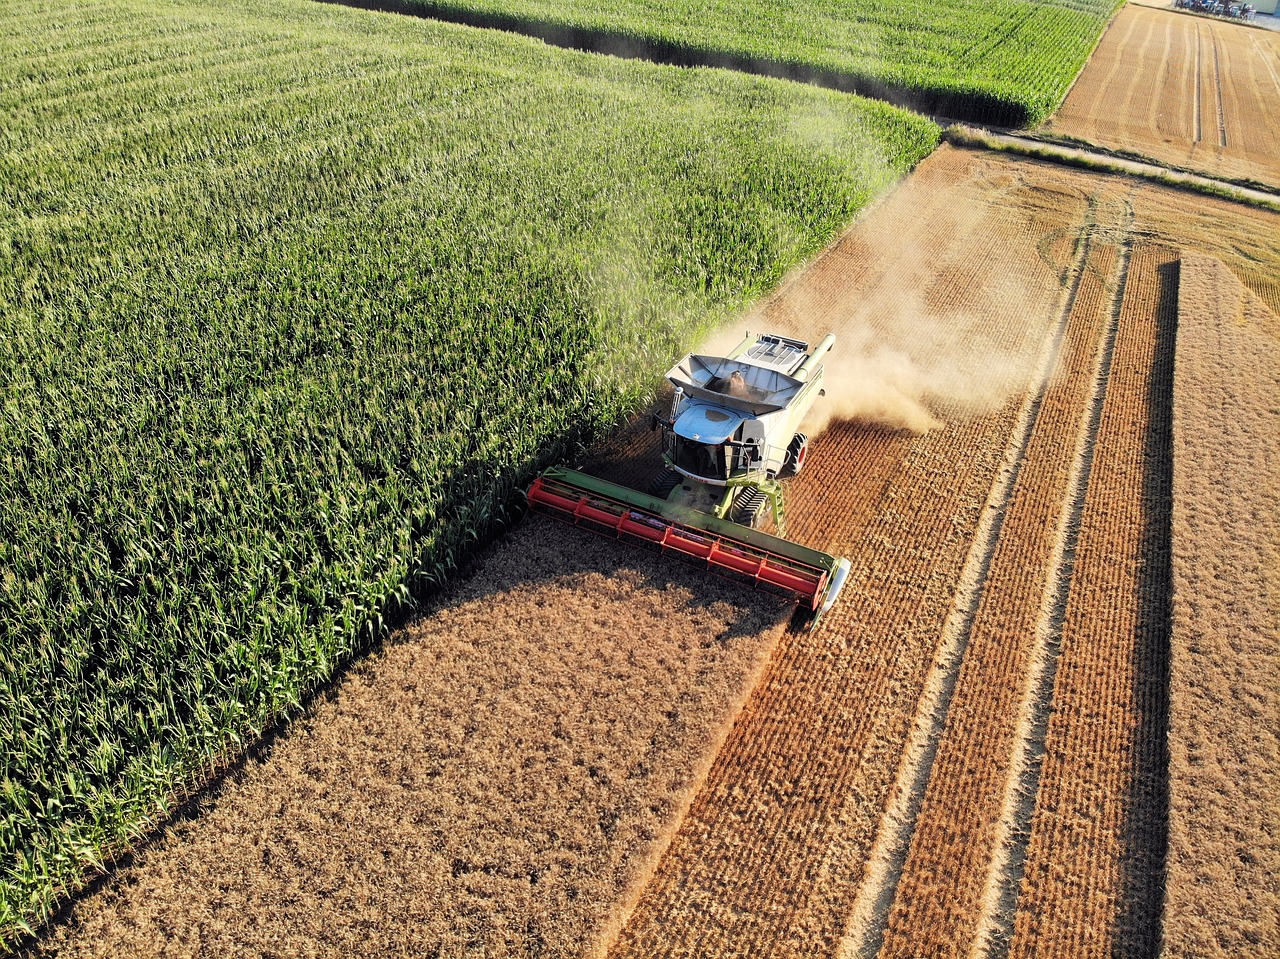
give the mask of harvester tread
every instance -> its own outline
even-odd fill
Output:
[[[732,522],[752,528],[757,528],[762,524],[764,513],[764,508],[768,503],[768,498],[764,492],[755,488],[748,488],[739,493],[734,502],[729,517]]]
[[[682,475],[673,469],[667,468],[656,474],[649,483],[648,492],[653,495],[666,500],[670,495],[682,482]]]

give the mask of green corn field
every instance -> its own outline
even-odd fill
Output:
[[[771,288],[937,144],[938,128],[917,116],[835,93],[713,70],[682,70],[566,52],[505,35],[294,0],[45,0],[0,11],[0,571],[0,929],[20,933],[276,721],[434,589],[509,517],[511,501],[536,468],[572,454],[642,403],[673,356]]]
[[[727,62],[752,71],[813,78],[845,88],[863,89],[926,113],[964,121],[1011,126],[1034,125],[1059,105],[1119,4],[1118,0],[939,0],[930,4],[852,0],[610,0],[605,4],[584,0],[395,0],[396,9],[487,23],[605,50],[647,47],[675,62]],[[374,0],[347,0],[358,5]]]

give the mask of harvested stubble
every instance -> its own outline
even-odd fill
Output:
[[[1064,333],[1057,369],[1040,403],[1013,485],[971,624],[954,698],[951,702],[885,932],[881,956],[966,955],[976,944],[980,918],[988,913],[992,864],[1006,838],[1001,833],[1008,783],[1016,765],[1023,706],[1033,672],[1049,653],[1046,647],[1070,502],[1079,433],[1092,398],[1093,374],[1105,345],[1116,279],[1116,248],[1097,242],[1087,258]]]
[[[796,481],[793,500],[796,527],[850,556],[854,572],[838,607],[813,636],[786,636],[761,685],[752,696],[668,852],[614,948],[613,955],[813,955],[834,950],[898,760],[900,749],[1018,405],[989,396],[966,399],[947,376],[925,380],[952,404],[953,422],[922,437],[868,429],[866,420],[838,424],[817,439],[808,482]],[[913,357],[923,372],[963,369],[978,358],[1033,354],[1045,331],[1059,283],[1060,230],[1078,228],[1087,212],[1083,197],[1068,190],[1046,192],[1009,180],[993,190],[981,172],[966,182],[970,159],[944,149],[922,165],[919,174],[765,308],[760,321],[772,328],[802,316],[814,328],[832,327],[854,353],[872,343]],[[1026,288],[1010,299],[1000,276],[1016,276]],[[998,405],[996,412],[972,415],[982,400]],[[943,183],[961,192],[963,200],[937,188]],[[994,288],[996,303],[982,301]]]
[[[1245,290],[1221,263],[1199,254],[1182,258],[1173,400],[1173,615],[1171,657],[1169,839],[1162,953],[1171,957],[1263,957],[1280,952],[1280,804],[1280,560],[1280,461],[1276,443],[1280,424],[1280,318]]]
[[[187,819],[177,821],[48,933],[34,956],[344,955],[574,955],[610,927],[612,912],[663,844],[746,689],[751,686],[780,631],[781,607],[695,571],[669,567],[587,534],[538,518],[493,550],[443,607],[393,638],[275,741],[265,756],[248,761]]]
[[[1132,255],[1080,528],[1045,741],[1043,765],[1030,832],[1010,956],[1017,957],[1145,956],[1157,953],[1165,839],[1168,680],[1169,545],[1173,333],[1177,306],[1177,252],[1140,245]]]
[[[1280,112],[1272,107],[1280,93],[1280,33],[1131,5],[1124,7],[1108,29],[1088,65],[1059,110],[1044,127],[1046,131],[1138,153],[1160,161],[1221,177],[1256,180],[1280,189]]]

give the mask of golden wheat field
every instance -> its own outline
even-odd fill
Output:
[[[849,558],[852,572],[838,606],[809,633],[790,631],[782,604],[705,574],[534,516],[479,558],[469,576],[60,916],[29,951],[40,956],[309,956],[907,957],[1274,956],[1280,863],[1278,713],[1280,517],[1276,456],[1280,331],[1280,214],[1136,180],[944,145],[823,253],[742,319],[738,327],[836,339],[808,468],[788,489],[788,536]],[[1151,49],[1147,13],[1125,8],[1069,99],[1059,127],[1117,72],[1115,60]],[[583,469],[638,487],[660,466],[654,437],[641,417],[585,457]],[[1239,174],[1265,181],[1275,168],[1244,151]],[[1167,135],[1195,151],[1186,125]]]
[[[1132,151],[1167,164],[1205,172],[1218,177],[1254,180],[1280,190],[1280,112],[1274,107],[1280,95],[1280,32],[1131,4],[1124,7],[1109,27],[1088,66],[1062,106],[1044,126],[1046,132],[1083,139],[1095,144]]]

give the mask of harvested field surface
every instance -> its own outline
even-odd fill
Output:
[[[1280,254],[1264,240],[1280,225],[1277,216],[1217,203],[1202,221],[1187,216],[1187,198],[1166,189],[942,148],[888,200],[764,309],[765,323],[789,314],[841,330],[858,360],[882,359],[881,396],[920,400],[948,423],[922,436],[867,430],[866,423],[895,421],[881,402],[825,433],[812,461],[823,483],[797,481],[792,501],[820,504],[822,545],[848,552],[857,571],[833,616],[809,637],[786,635],[614,948],[613,955],[962,955],[970,950],[1071,955],[1153,948],[1162,879],[1165,699],[1159,643],[1167,638],[1168,570],[1158,535],[1170,509],[1159,479],[1167,453],[1172,248],[1194,243],[1222,250],[1270,298],[1277,282],[1256,265],[1280,266]],[[964,372],[973,360],[939,334],[938,316],[968,317],[958,290],[1002,289],[990,276],[972,274],[969,287],[944,277],[966,251],[976,262],[1022,230],[1021,257],[999,247],[1005,289],[979,312],[998,322],[1001,303],[1017,302],[1017,322],[1003,321],[1039,348],[1035,363],[1021,366],[1024,386],[994,412],[945,403],[941,358]],[[1079,891],[1075,927],[1047,936],[1032,926],[1045,898]],[[1070,855],[1055,846],[1048,877],[1045,844],[1077,827],[1081,803],[1108,803],[1107,815]],[[1080,712],[1097,718],[1090,736],[1069,737],[1066,721]],[[988,340],[973,348],[981,358],[1027,357],[1026,347],[993,352]],[[1140,589],[1115,610],[1110,590],[1125,581]],[[920,243],[930,224],[955,245]],[[1108,630],[1111,647],[1091,648],[1090,629]],[[1112,491],[1138,498],[1117,515]],[[1008,300],[1013,277],[1021,279],[1022,296]],[[900,270],[903,290],[885,281]]]
[[[1280,318],[1246,290],[1222,263],[1204,256],[1186,256],[1182,264],[1174,385],[1172,570],[1173,574],[1172,689],[1169,743],[1171,767],[1167,896],[1164,917],[1164,954],[1173,957],[1273,956],[1280,947],[1280,804],[1280,525],[1280,359]]]
[[[260,955],[353,954],[697,956],[906,956],[1146,954],[1154,948],[1166,848],[1162,798],[1187,774],[1175,755],[1171,784],[1162,757],[1169,704],[1159,647],[1169,635],[1169,395],[1176,250],[1201,250],[1223,262],[1262,303],[1280,304],[1280,215],[1126,180],[944,145],[834,245],[740,324],[838,339],[827,378],[830,423],[816,422],[812,458],[789,492],[789,535],[850,557],[853,572],[839,605],[811,634],[782,632],[782,609],[713,579],[536,519],[487,556],[468,581],[276,740],[269,758],[236,772],[200,817],[178,823],[48,930],[38,955],[194,954],[197,946]],[[647,423],[638,420],[587,460],[590,469],[640,486],[657,464]],[[1259,879],[1259,916],[1276,900]],[[1251,429],[1230,438],[1242,448],[1259,439]],[[1264,687],[1255,708],[1275,705]]]
[[[1090,477],[1078,518],[1070,593],[1065,606],[1055,679],[1042,685],[1053,697],[1042,701],[1031,731],[1043,740],[1039,788],[1020,801],[1035,800],[1021,871],[1024,876],[1010,956],[1155,955],[1158,943],[1167,753],[1161,735],[1167,721],[1170,492],[1173,341],[1177,306],[1177,253],[1168,249],[1139,246],[1132,252],[1112,346],[1105,393],[1097,417]]]
[[[1274,106],[1280,98],[1280,33],[1223,21],[1128,5],[1117,16],[1059,110],[1042,128],[1043,132],[1077,138],[1105,147],[1131,151],[1161,162],[1222,178],[1252,180],[1280,190],[1280,112]]]
[[[667,569],[602,540],[542,520],[529,522],[490,554],[443,607],[396,637],[281,736],[263,756],[245,762],[215,793],[117,872],[100,894],[87,898],[33,951],[36,956],[420,955],[571,955],[610,926],[611,910],[682,810],[735,707],[755,678],[781,628],[782,608],[692,571]]]
[[[966,649],[903,871],[883,944],[887,954],[936,953],[954,942],[966,953],[977,932],[990,865],[1002,846],[1001,820],[990,813],[1000,809],[1013,773],[1025,688],[1032,671],[1044,668],[1051,633],[1047,620],[1057,596],[1071,502],[1080,479],[1082,435],[1110,332],[1111,307],[1123,264],[1110,244],[1091,244],[1062,335],[1058,371],[1036,403],[1034,424],[1018,452],[1019,474],[1006,501],[1000,534],[994,542],[977,606],[966,627]]]

